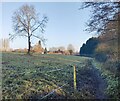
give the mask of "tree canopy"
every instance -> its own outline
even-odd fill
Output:
[[[99,39],[94,37],[90,38],[86,41],[86,45],[85,42],[80,49],[80,55],[85,56],[93,56],[95,53],[95,49],[96,49],[99,42]]]

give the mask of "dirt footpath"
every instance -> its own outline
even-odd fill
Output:
[[[83,92],[83,97],[87,98],[102,99],[107,99],[107,95],[105,94],[105,90],[107,87],[107,82],[105,78],[103,77],[102,76],[100,71],[91,64],[93,63],[91,63],[92,61],[88,61],[88,62],[81,70],[77,71],[77,90],[81,92],[82,94]]]

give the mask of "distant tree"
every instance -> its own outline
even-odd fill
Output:
[[[71,44],[69,44],[67,48],[67,49],[69,52],[71,56],[75,50],[73,45]]]
[[[46,47],[45,46],[44,53],[44,54],[48,54],[46,53],[48,52]]]
[[[65,47],[64,46],[60,46],[59,48],[58,46],[58,50],[63,51],[65,51]]]
[[[42,48],[41,41],[39,39],[38,43],[37,43],[32,47],[31,48],[32,53],[33,52],[40,53],[44,52],[44,49]]]
[[[80,55],[84,55],[86,52],[86,47],[85,49],[86,45],[84,42],[81,48],[80,46]]]
[[[5,51],[9,51],[10,50],[9,43],[9,39],[1,39],[0,42],[1,40],[0,45],[0,50]]]
[[[94,37],[90,38],[86,41],[86,44],[83,44],[81,48],[80,49],[80,55],[91,56],[93,56],[95,53],[95,49],[96,51],[97,46],[99,43],[99,39]]]
[[[53,52],[58,50],[58,48],[54,47],[52,47],[48,49],[50,50],[48,51]]]
[[[46,16],[44,16],[42,21],[39,20],[39,14],[35,12],[37,11],[35,10],[34,6],[24,5],[22,7],[15,11],[13,17],[12,16],[13,22],[13,27],[15,32],[14,34],[10,34],[10,39],[13,39],[18,36],[22,36],[27,37],[28,41],[28,54],[30,54],[31,44],[31,38],[34,37],[39,39],[43,42],[45,41],[44,37],[39,34],[41,33],[35,31],[39,31],[43,33],[46,30],[44,30],[46,26],[44,25],[47,23],[48,19]]]

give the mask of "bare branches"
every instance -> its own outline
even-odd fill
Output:
[[[33,34],[32,36],[36,38],[41,40],[45,46],[45,42],[46,40],[42,35],[41,37]]]
[[[29,54],[30,50],[31,37],[35,37],[39,39],[43,42],[45,42],[45,40],[43,36],[39,37],[41,36],[39,34],[41,33],[37,34],[37,32],[38,28],[40,32],[43,33],[44,33],[47,21],[48,21],[48,19],[45,15],[42,21],[39,20],[39,14],[35,12],[37,11],[35,9],[33,6],[25,5],[24,5],[15,12],[14,13],[13,18],[12,16],[13,22],[13,26],[15,33],[13,34],[8,34],[10,35],[10,39],[13,39],[18,36],[23,36],[28,38],[28,52]]]
[[[36,30],[40,29],[42,33],[44,32],[45,24],[46,24],[48,20],[49,19],[45,16],[42,21],[39,21],[39,17],[38,16],[40,15],[36,14],[35,10],[33,6],[23,5],[25,6],[23,6],[15,12],[13,18],[12,16],[13,22],[13,26],[15,33],[15,35],[12,36],[18,35],[16,34],[18,33],[23,33],[24,31],[24,35],[26,32],[26,35],[29,34],[29,36],[33,36],[32,35]]]
[[[24,37],[29,37],[27,35],[20,33],[18,34],[9,34],[10,38],[9,36],[9,39],[12,40],[19,36]]]
[[[36,21],[37,25],[36,27],[35,24],[31,27],[34,28],[31,32],[31,36],[32,34],[33,33],[39,28],[41,28],[41,30],[42,34],[44,32],[45,24],[46,24],[48,20],[49,19],[45,16],[43,20],[41,22],[37,22]]]
[[[106,24],[110,21],[114,20],[115,21],[117,20],[114,16],[118,14],[119,13],[120,13],[118,9],[119,9],[119,8],[118,4],[120,3],[108,2],[87,2],[83,3],[83,4],[80,9],[84,9],[90,7],[91,9],[92,15],[90,19],[87,24],[88,28],[86,30],[90,32],[96,31],[97,33],[101,33],[105,28]]]

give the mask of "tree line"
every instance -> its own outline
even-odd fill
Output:
[[[86,30],[91,33],[91,32],[95,32],[99,35],[98,36],[97,38],[91,38],[87,40],[86,44],[83,44],[83,45],[80,50],[80,54],[83,55],[90,56],[94,56],[97,60],[106,62],[111,60],[115,62],[117,61],[119,64],[118,57],[120,51],[119,50],[119,38],[118,40],[120,33],[120,3],[118,2],[85,2],[80,9],[84,9],[90,7],[92,8],[91,12],[92,14],[91,19],[87,22],[87,26]]]
[[[96,38],[91,38],[87,40],[86,44],[82,44],[84,45],[80,48],[80,54],[86,56],[91,56],[95,58],[97,60],[103,64],[102,66],[103,70],[105,70],[111,74],[116,80],[119,80],[120,78],[120,54],[119,56],[120,50],[120,41],[119,37],[120,33],[120,2],[85,2],[80,9],[91,8],[93,9],[91,11],[92,15],[90,19],[87,23],[87,27],[86,29],[89,33],[94,32],[96,32],[99,36]],[[110,98],[115,98],[115,99],[119,98],[120,88],[119,84],[117,87],[114,83],[114,86],[110,86],[113,88],[107,88],[111,91],[109,92]]]

